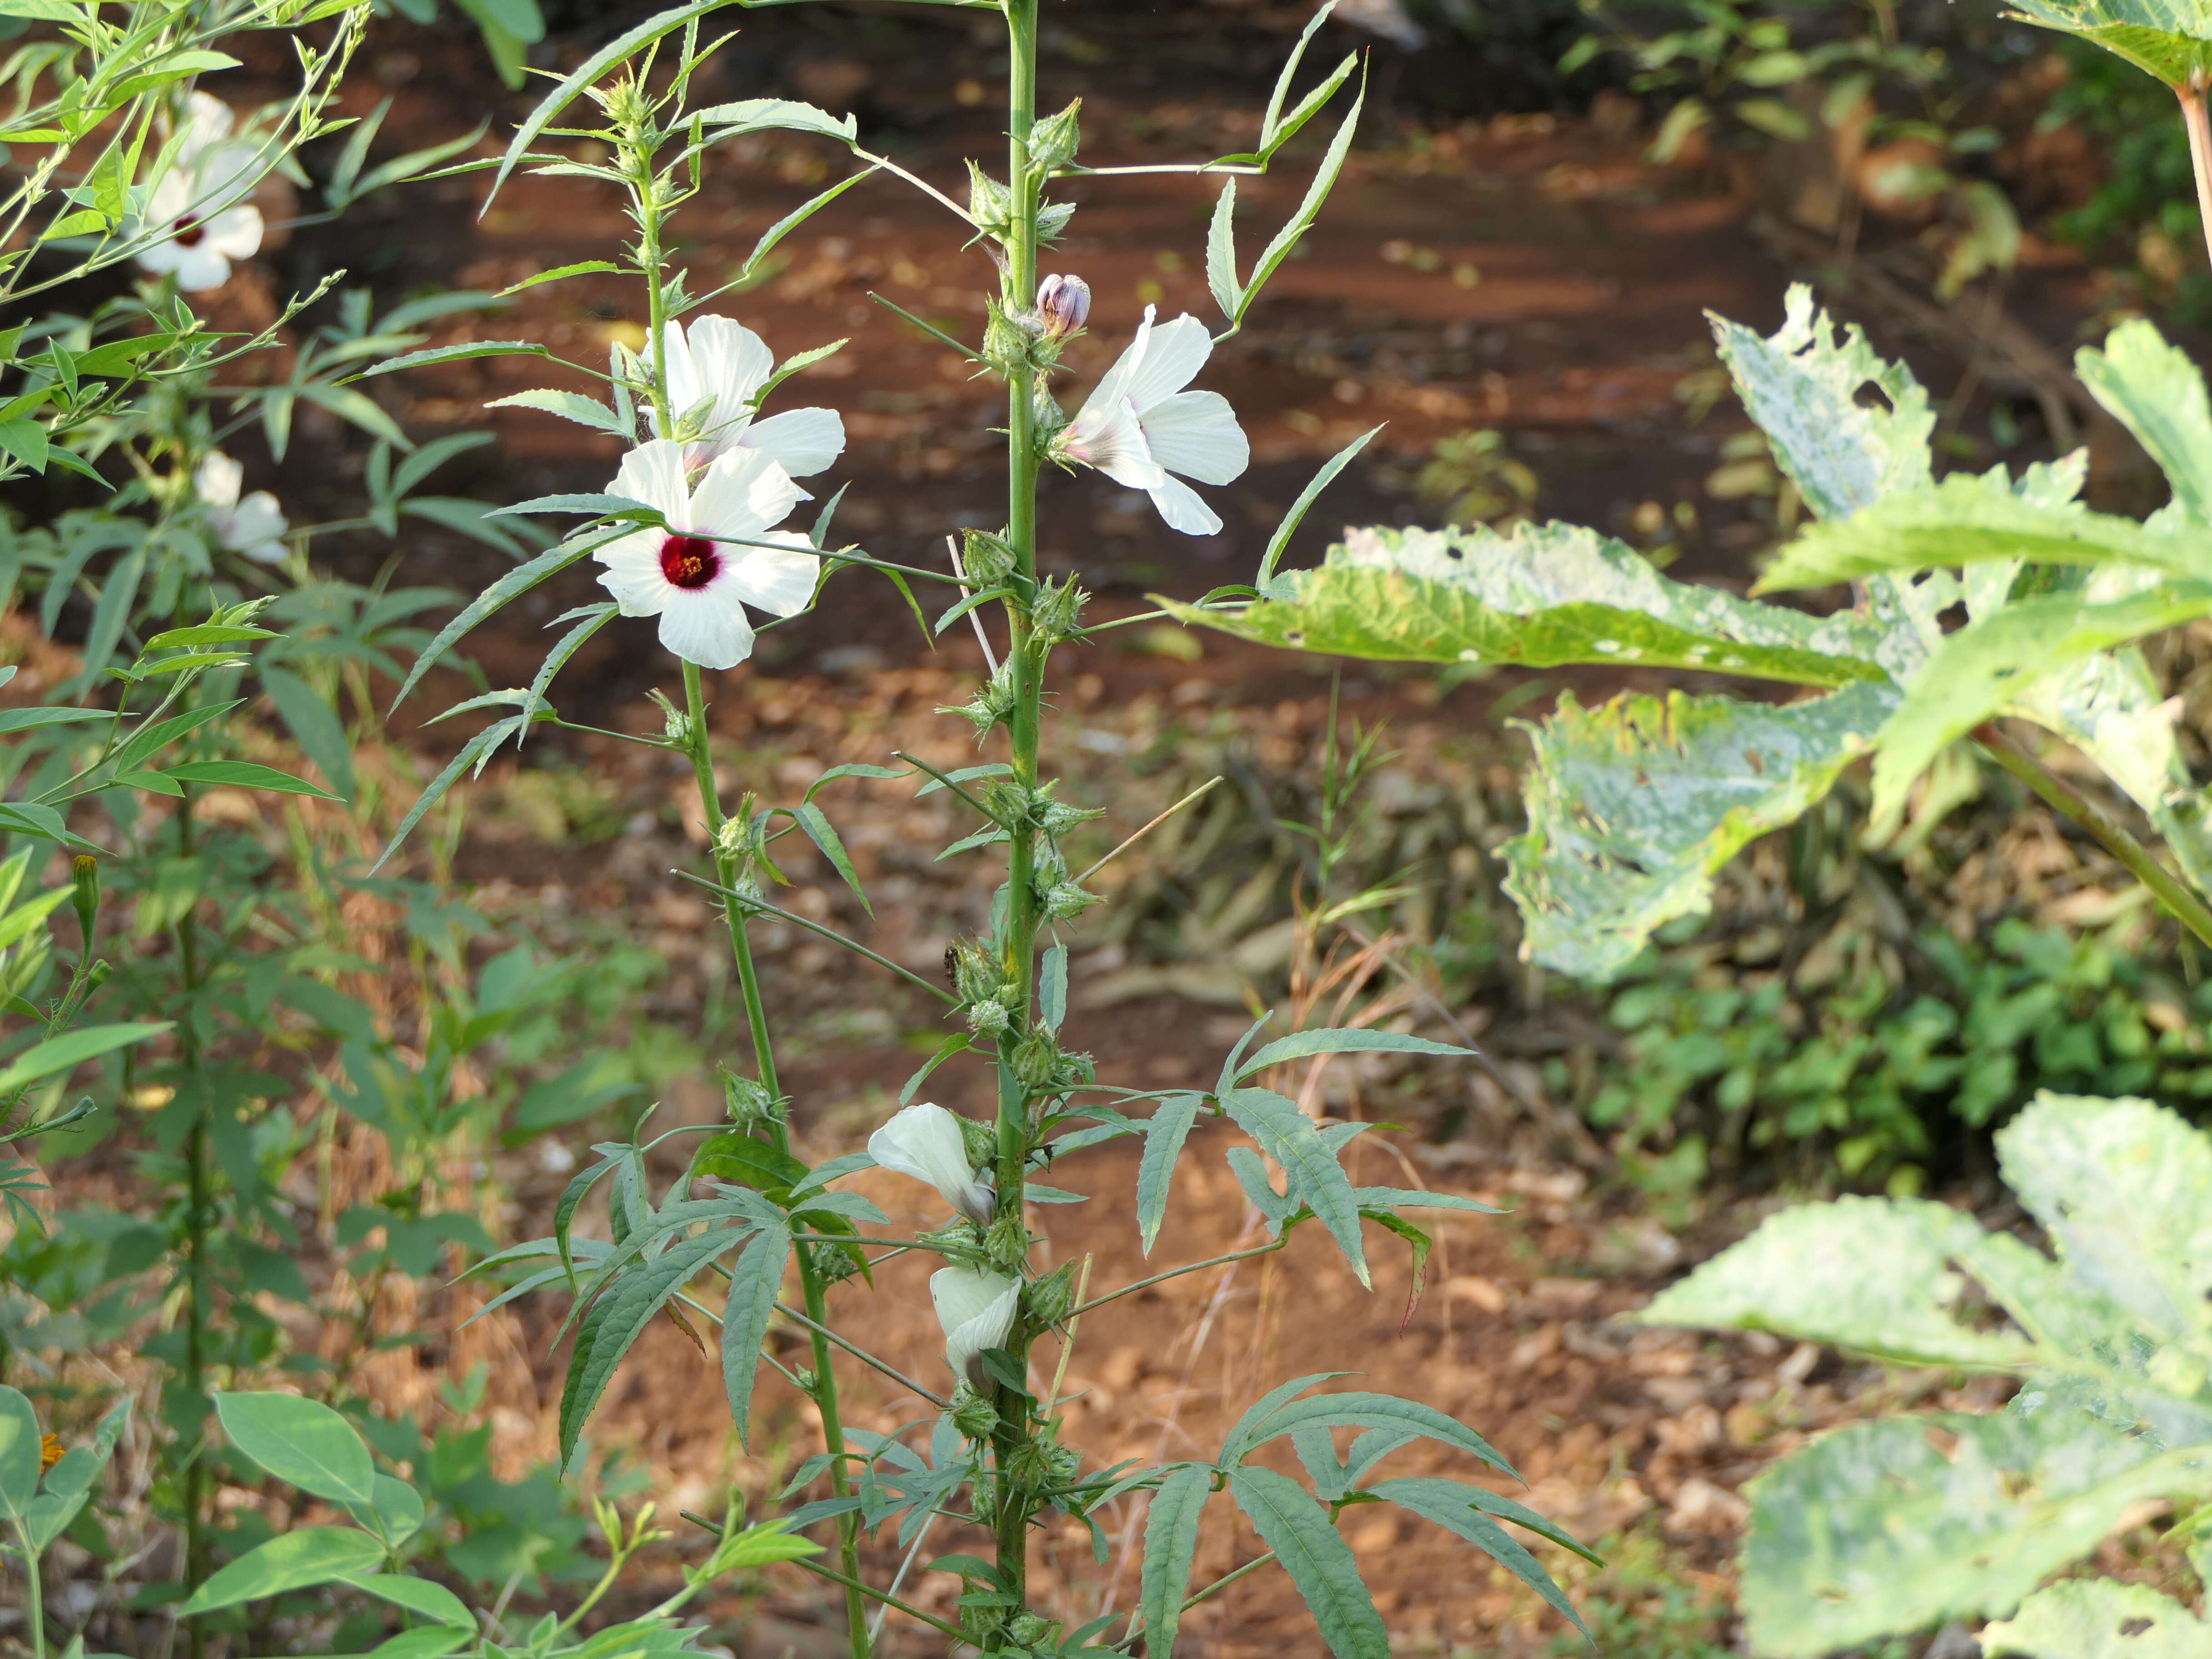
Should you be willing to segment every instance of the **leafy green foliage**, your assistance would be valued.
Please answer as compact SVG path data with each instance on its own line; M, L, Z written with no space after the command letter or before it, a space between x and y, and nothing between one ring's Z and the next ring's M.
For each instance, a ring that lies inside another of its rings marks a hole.
M2026 1381L2009 1408L1999 1415L1904 1417L1852 1425L1784 1459L1753 1483L1753 1518L1742 1559L1743 1602L1758 1645L1790 1659L1955 1617L2011 1613L2045 1576L2091 1550L2131 1507L2149 1498L2201 1498L2212 1421L2197 1395L2212 1361L2212 1235L2205 1231L2212 1141L2151 1103L2045 1095L1998 1135L2002 1168L2020 1201L2051 1238L2052 1257L1936 1205L1867 1200L1786 1212L1658 1297L1642 1316L1650 1322L1758 1328L1871 1352L1901 1363L2019 1370ZM2011 1323L1993 1333L1978 1311L1983 1299Z

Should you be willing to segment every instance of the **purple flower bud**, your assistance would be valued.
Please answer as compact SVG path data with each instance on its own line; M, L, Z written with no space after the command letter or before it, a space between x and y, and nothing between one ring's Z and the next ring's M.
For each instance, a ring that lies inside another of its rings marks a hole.
M1079 276L1055 275L1046 276L1039 286L1036 300L1036 313L1047 338L1063 338L1085 326L1091 306L1091 292L1086 283Z

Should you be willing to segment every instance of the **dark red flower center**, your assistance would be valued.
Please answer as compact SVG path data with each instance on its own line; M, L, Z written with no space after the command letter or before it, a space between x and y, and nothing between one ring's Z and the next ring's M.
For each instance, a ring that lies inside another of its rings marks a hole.
M173 239L179 246L189 248L195 246L203 240L206 233L203 221L198 216L187 215L177 220L173 228Z
M712 581L719 570L720 557L714 543L703 538L684 535L670 535L664 540L659 556L664 575L672 585L688 590L700 589Z

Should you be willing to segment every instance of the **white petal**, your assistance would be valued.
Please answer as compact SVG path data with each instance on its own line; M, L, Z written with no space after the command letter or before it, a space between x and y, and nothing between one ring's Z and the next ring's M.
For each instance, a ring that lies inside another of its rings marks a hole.
M969 1268L946 1267L931 1275L933 1304L946 1338L946 1359L952 1370L981 1389L989 1380L975 1361L985 1349L1002 1346L1010 1333L1018 1304L1021 1285L1017 1279Z
M720 544L720 550L723 562L715 581L729 583L744 603L779 617L794 616L812 599L820 572L820 559L807 538L797 532L768 532L760 539L785 543L782 548Z
M1152 457L1133 404L1125 399L1117 405L1096 409L1087 404L1063 434L1059 447L1066 456L1090 465L1129 489L1155 489L1166 477Z
M743 430L739 440L744 447L770 455L793 477L811 476L831 465L844 450L846 436L840 415L835 410L817 407L785 411L773 416L755 420Z
M1141 422L1152 458L1164 470L1209 484L1226 484L1243 474L1250 461L1249 444L1226 399L1212 392L1185 392L1162 402L1142 414Z
M1130 345L1121 353L1085 402L1073 424L1081 426L1087 416L1101 421L1109 418L1128 396L1128 387L1140 372L1149 344L1156 307L1149 305Z
M222 253L203 240L190 248L179 247L173 267L179 289L187 292L202 292L220 287L229 278L230 264Z
M726 451L708 466L690 497L689 528L706 534L748 539L760 538L769 529L781 523L798 502L809 498L774 459L748 447Z
M183 260L185 251L177 246L173 240L165 239L149 244L137 253L136 261L142 269L152 274L160 275L176 270Z
M1188 313L1172 321L1152 329L1145 354L1122 390L1141 415L1189 385L1210 356L1212 343L1205 325Z
M187 213L194 200L197 187L195 175L188 169L180 166L164 174L155 184L147 200L146 217L149 226L166 231Z
M245 496L230 514L230 533L225 538L227 544L241 551L274 541L283 535L289 526L273 493L263 489Z
M205 221L202 228L202 246L234 261L252 258L260 248L264 223L258 209L248 204L229 208Z
M977 1181L969 1163L964 1136L954 1114L933 1103L921 1103L904 1108L871 1135L866 1149L879 1166L926 1182L935 1188L951 1206L982 1224L988 1224L990 1194Z
M1153 503L1170 528L1193 536L1210 536L1221 532L1223 522L1195 492L1173 477L1164 477L1162 483L1149 492Z
M218 450L208 453L195 469L193 477L194 492L204 503L215 507L229 507L238 503L243 475L242 465Z
M195 90L188 97L185 112L187 126L179 153L186 158L195 158L228 138L234 129L234 113L222 100L204 91Z
M750 654L755 637L737 597L726 584L717 582L693 591L672 587L660 614L659 637L663 646L678 657L712 671L731 668Z
M656 439L638 446L626 454L606 492L635 500L660 511L676 528L688 529L690 502L682 447L671 441Z
M751 418L751 399L774 368L773 354L759 337L733 319L715 314L695 318L686 329L672 323L664 330L664 355L672 418L682 417L702 402L710 402L706 439L692 459L696 462L738 441Z
M621 538L595 550L592 556L606 568L598 579L617 601L622 615L637 617L659 615L675 589L662 570L659 555L665 533L657 529L647 529Z

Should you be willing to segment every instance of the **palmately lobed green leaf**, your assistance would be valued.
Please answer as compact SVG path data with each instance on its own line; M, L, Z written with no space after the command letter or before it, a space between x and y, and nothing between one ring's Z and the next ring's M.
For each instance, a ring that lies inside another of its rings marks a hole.
M2131 1506L2145 1498L2203 1491L2209 1471L2160 1457L2154 1444L2073 1411L1898 1418L1849 1425L1770 1468L1746 1488L1754 1509L1741 1559L1741 1598L1753 1650L1772 1659L1807 1659L1950 1619L2009 1613L2046 1576L2096 1547Z
M2026 1362L2033 1348L2018 1334L1979 1330L1960 1318L1965 1281L1952 1263L1974 1251L1986 1236L1972 1217L1926 1200L1847 1197L1834 1202L1797 1206L1771 1216L1752 1234L1662 1292L1638 1316L1642 1323L1763 1330L1913 1364L2006 1367Z
M1437 530L1382 527L1349 532L1317 569L1289 573L1291 598L1263 599L1236 612L1163 601L1177 617L1266 644L1375 659L1534 666L1599 664L1700 669L1826 688L1885 678L1872 658L1881 630L1854 614L1822 618L1666 578L1628 545L1579 526L1521 525L1507 536L1484 526Z
M1988 1659L2200 1659L2212 1652L2212 1626L2170 1597L2143 1584L2079 1579L2058 1582L2030 1595L2013 1617L1990 1622L1979 1632L1980 1648Z
M2162 471L2172 490L2173 504L2198 526L2212 526L2212 407L2201 372L2184 351L2164 340L2152 324L2138 319L2118 325L2107 337L2102 349L2083 347L2075 357L2077 374L2097 401L2129 428Z
M1751 840L1793 821L1831 789L1844 767L1866 749L1896 704L1897 693L1887 683L1854 684L1824 697L1779 707L1714 696L1626 695L1591 710L1563 695L1557 713L1532 733L1535 760L1527 792L1529 830L1504 847L1510 872L1504 886L1523 914L1525 957L1583 978L1604 981L1627 966L1658 926L1710 908L1712 873Z

